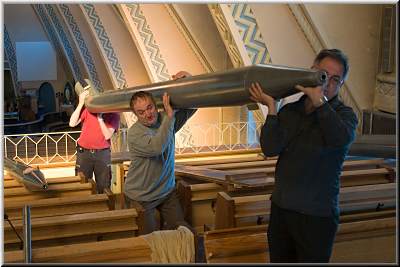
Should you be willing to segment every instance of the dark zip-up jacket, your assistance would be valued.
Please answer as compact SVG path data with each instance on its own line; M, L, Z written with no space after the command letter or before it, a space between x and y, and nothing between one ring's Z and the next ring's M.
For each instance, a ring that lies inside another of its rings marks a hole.
M279 207L314 216L339 216L338 196L340 187L340 177L342 166L350 146L355 137L355 131L358 121L356 116L352 109L344 105L337 96L311 113L305 114L305 100L307 96L303 95L297 102L287 104L275 115L268 115L265 123L262 127L260 141L263 153L267 156L279 156L275 172L275 185L271 200Z

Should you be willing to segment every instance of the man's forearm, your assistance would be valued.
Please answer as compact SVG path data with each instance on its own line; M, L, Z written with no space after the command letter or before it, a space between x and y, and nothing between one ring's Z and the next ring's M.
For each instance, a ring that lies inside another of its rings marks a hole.
M102 133L106 140L109 140L112 136L115 130L116 129L111 128L107 128L107 126L105 124L103 119L98 119L98 120Z
M80 123L80 115L83 105L84 104L78 104L77 108L75 110L72 114L70 118L69 125L70 127L74 127Z

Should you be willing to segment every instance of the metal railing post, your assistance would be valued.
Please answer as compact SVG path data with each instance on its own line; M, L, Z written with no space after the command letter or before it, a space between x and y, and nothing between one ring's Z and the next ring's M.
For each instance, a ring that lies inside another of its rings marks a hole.
M31 263L32 261L32 256L31 237L31 224L30 207L29 205L25 205L23 211L23 222L24 246L23 245L25 263Z

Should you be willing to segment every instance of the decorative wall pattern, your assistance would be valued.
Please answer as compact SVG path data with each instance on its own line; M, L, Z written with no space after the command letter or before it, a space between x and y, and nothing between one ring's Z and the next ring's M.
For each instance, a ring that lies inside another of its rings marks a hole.
M66 58L67 56L60 44L60 43L57 38L56 33L50 21L49 20L45 10L42 5L38 4L34 4L33 7L41 21L43 25L43 29L45 30L55 49L57 54L60 56L64 55ZM73 73L75 79L81 82L83 82L82 81L78 79L77 73L75 73L76 69L72 69L72 73Z
M252 64L266 64L271 63L271 58L266 46L264 42L255 17L252 10L248 4L239 3L237 4L230 4L228 5L231 9L234 20L238 28L239 33L241 36L246 49L251 60Z
M124 73L119 63L119 61L116 55L111 42L99 17L95 9L93 4L82 4L83 7L94 30L108 61L108 65L109 65L114 75L113 76L116 81L117 88L126 88L127 84Z
M226 20L223 12L219 4L209 4L209 8L216 25L225 44L229 55L233 65L236 68L244 66L244 63L236 43L235 42L228 24Z
M231 12L230 14L236 26L237 27L231 26L231 31L237 31L241 38L241 43L236 45L242 45L245 49L250 60L251 64L267 64L271 63L271 57L263 39L253 12L248 4L239 3L237 4L227 4L228 7ZM265 119L260 108L259 110L248 111L248 120L251 122L253 120L253 114L255 119L261 121ZM243 57L246 56L242 54ZM225 14L226 16L229 14Z
M4 25L4 47L5 55L6 55L9 62L11 73L16 94L18 95L20 90L20 83L18 80L17 65L15 49L11 40L7 29L5 23Z
M88 49L80 31L79 27L76 22L67 5L65 4L58 4L59 7L63 16L73 35L83 57L85 63L89 71L90 79L98 91L102 92L103 90L102 84L98 77L97 71L91 55Z
M50 18L53 23L55 29L58 34L59 38L60 39L65 51L73 70L75 78L76 79L80 82L83 82L83 79L81 71L79 66L78 61L71 46L69 39L62 26L52 6L48 4L45 4L45 7Z
M391 113L396 114L396 76L393 74L377 74L377 82L375 90L374 106L380 110Z
M166 81L170 79L170 76L167 69L165 61L162 58L159 47L156 42L153 34L140 8L139 4L126 4L125 6L128 8L130 17L131 17L141 37L156 73L157 77L159 81Z

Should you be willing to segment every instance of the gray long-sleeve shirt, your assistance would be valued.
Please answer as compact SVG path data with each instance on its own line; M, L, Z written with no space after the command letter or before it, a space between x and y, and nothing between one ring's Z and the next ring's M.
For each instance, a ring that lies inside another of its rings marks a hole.
M275 186L271 200L280 207L315 216L335 216L339 215L338 198L340 186L339 178L344 160L350 145L354 139L357 122L357 118L352 109L346 106L335 97L311 113L306 115L304 103L306 96L303 96L299 101L285 105L277 115L268 115L265 123L261 131L260 141L262 150L266 156L272 156L279 155L275 173Z
M174 117L170 119L164 112L159 114L158 121L154 127L148 127L137 121L128 131L128 143L131 162L125 182L124 191L126 196L133 200L142 201L152 201L163 197L172 191L175 186L174 164L175 156L175 134L195 112L195 109L183 109L176 112Z

